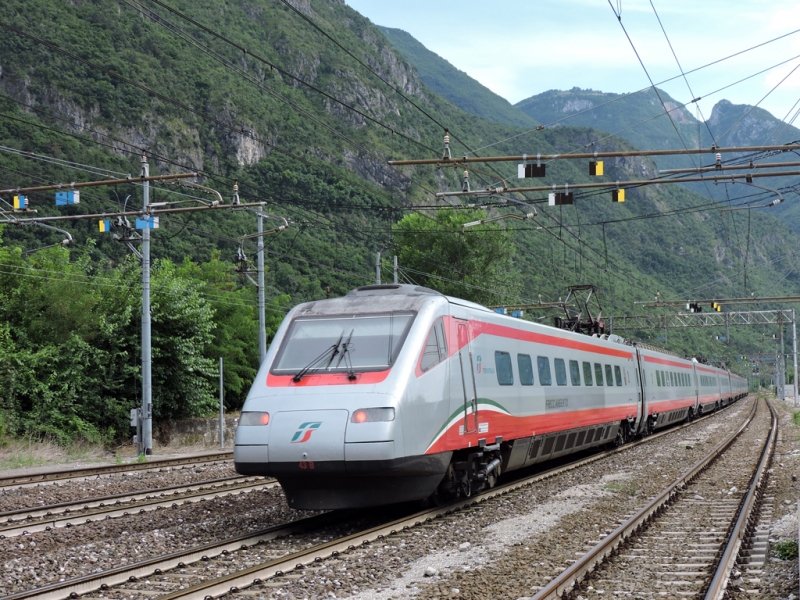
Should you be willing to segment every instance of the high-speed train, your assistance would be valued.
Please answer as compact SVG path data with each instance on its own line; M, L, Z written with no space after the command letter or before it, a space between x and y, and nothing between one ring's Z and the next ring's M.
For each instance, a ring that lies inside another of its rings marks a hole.
M360 507L423 499L443 502L494 484L499 474L602 444L618 443L715 409L747 394L747 381L727 371L650 348L631 344L616 336L588 336L502 315L469 301L445 296L427 288L396 284L360 287L339 298L304 303L292 309L281 324L243 407L235 437L234 465L238 474L274 476L281 483L290 506L301 509Z

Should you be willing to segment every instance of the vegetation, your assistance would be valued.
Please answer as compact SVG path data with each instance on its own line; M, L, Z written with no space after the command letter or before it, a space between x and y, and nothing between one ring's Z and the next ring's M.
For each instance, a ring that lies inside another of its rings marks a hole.
M91 265L92 244L88 242L72 261L68 251L57 247L25 256L20 249L0 244L0 262L3 266L0 288L0 422L7 434L45 437L62 442L81 439L93 442L110 441L128 432L129 411L141 398L140 357L141 271L137 260L128 259L114 269L99 269ZM232 409L242 405L243 395L254 376L257 359L255 341L257 334L253 297L245 289L221 297L211 292L231 284L232 265L217 260L201 265L187 260L179 266L164 258L153 265L151 295L154 417L157 422L205 414L215 408L216 357L231 357L232 368L226 380L228 402ZM268 323L272 332L278 324L274 318ZM273 302L272 311L281 310Z
M0 20L53 45L7 30L0 52L0 188L139 174L141 153L146 152L154 174L198 169L201 181L229 199L237 180L243 202L263 202L271 225L289 219L289 228L266 239L268 338L293 303L339 295L373 280L375 251L391 247L412 282L488 304L559 299L571 284L597 284L605 315L639 312L632 302L662 297L798 293L797 235L771 215L718 214L715 205L688 190L665 186L631 191L626 204L611 204L609 191L578 193L573 206L548 207L546 193L479 198L480 205L436 203L433 192L460 188L461 169L389 168L386 158L439 156L444 126L451 132L454 157L520 134L487 150L498 154L565 153L586 147L601 135L592 129L565 127L536 131L490 121L501 117L478 105L485 119L461 109L423 83L377 28L344 4L330 0L309 0L305 14L358 58L357 62L279 0L253 0L243 4L176 0L169 5L249 50L247 54L167 10L142 16L133 2L11 0L0 4ZM64 234L43 228L6 226L0 251L0 436L108 441L129 437L129 410L140 403L140 267L126 246L97 231L96 220L62 222L76 241L66 249L59 246ZM253 212L226 210L164 216L153 236L153 373L156 423L202 413L213 408L217 360L225 358L226 410L240 408L258 366L256 288L233 270L240 237L256 232ZM716 331L624 332L683 353L700 353L712 359L752 354L771 345L754 330L733 331L731 346L712 339ZM141 187L130 184L84 191L81 205L55 209L52 193L30 193L30 201L38 216L94 214L141 206ZM545 185L599 181L588 176L585 162L556 161L547 165L548 178L529 183ZM654 174L656 165L642 158L607 162L606 183ZM471 171L473 189L514 181L517 166L506 163ZM161 184L152 186L152 202L184 202L197 191ZM465 222L537 210L536 220L494 220L460 232ZM598 149L632 149L630 142L614 137L594 146ZM548 323L557 313L528 311L525 317ZM256 245L251 238L242 245L252 263ZM461 82L462 97L477 96L469 82Z
M783 540L776 543L773 548L773 552L775 556L782 560L798 560L798 542L795 540Z
M495 223L484 224L476 230L461 229L464 224L487 218L486 212L482 210L439 210L431 217L418 214L407 215L394 226L395 240L399 248L398 259L404 270L412 273L416 283L436 289L442 293L486 304L496 302L500 294L512 299L518 296L522 286L518 272L514 266L515 248L511 234Z

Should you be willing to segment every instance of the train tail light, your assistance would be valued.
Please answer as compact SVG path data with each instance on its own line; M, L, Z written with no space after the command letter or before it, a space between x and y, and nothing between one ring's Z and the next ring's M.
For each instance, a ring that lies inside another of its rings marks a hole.
M359 409L352 413L350 421L353 423L378 422L384 422L393 421L395 418L395 408L368 408L364 409Z
M239 425L244 426L257 426L268 425L270 420L269 413L263 412L243 412L239 419Z

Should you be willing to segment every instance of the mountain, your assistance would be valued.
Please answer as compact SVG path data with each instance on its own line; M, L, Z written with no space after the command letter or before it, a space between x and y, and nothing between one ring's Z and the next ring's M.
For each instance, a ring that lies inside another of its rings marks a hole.
M508 101L493 92L447 61L428 49L407 32L387 27L378 27L394 47L415 69L421 80L431 89L463 110L494 122L529 128L538 126L537 121L511 105Z
M550 90L518 102L515 106L546 126L570 126L589 127L627 139L639 149L667 149L689 147L696 147L702 134L702 124L679 102L662 90L657 93L652 89L630 94L616 94L575 87L567 91ZM655 162L662 168L676 168L693 166L691 160L684 157L655 157ZM666 115L662 106L662 101L670 112L672 123Z
M491 148L495 154L567 153L579 148L634 149L634 142L600 132L621 130L593 120L531 132L529 123L553 121L553 115L576 114L588 101L598 108L609 96L585 90L551 94L540 104L542 118L525 117L518 127L476 116L423 80L424 70L395 48L385 33L339 0L250 0L246 3L171 1L169 11L156 1L143 8L131 0L112 5L101 0L8 0L0 5L0 21L8 25L0 52L0 145L23 152L0 151L0 189L45 182L67 182L137 172L142 151L150 157L153 174L199 169L203 183L229 198L236 180L243 201L264 201L269 214L290 219L289 229L267 241L267 289L270 298L287 293L291 303L338 294L373 280L375 253L393 242L392 227L405 213L449 206L433 193L461 187L462 168L391 167L387 159L440 157L444 129L451 131L453 156L520 134ZM538 217L532 222L500 221L513 232L523 298L557 299L573 283L600 285L607 314L635 313L634 300L679 296L708 283L702 294L726 295L800 293L800 268L782 279L786 265L800 265L794 251L800 240L784 223L767 214L753 214L750 238L734 234L704 197L668 185L633 190L624 204L611 203L613 182L654 175L658 170L651 160L627 158L607 162L604 191L578 192L573 206L548 207L547 192L464 200L481 204L495 217L514 211L514 201L537 207ZM205 262L216 256L232 261L240 237L254 232L254 216L242 211L164 217L152 243L154 257ZM501 163L471 169L472 188L495 185L502 177L510 186L597 182L584 161L556 161L548 166L546 179L517 182L516 165ZM96 222L67 222L79 248L94 240L89 256L97 270L112 268L126 256L128 248L96 233ZM87 192L73 213L93 214L140 202L140 190L133 185ZM27 228L5 228L3 242L30 250L60 241L63 235ZM669 335L674 348L715 350L703 334ZM625 124L654 115L653 98L641 93L642 106L620 116ZM152 202L185 200L186 189L154 185ZM42 216L59 214L50 194L31 193L31 204ZM659 147L676 147L662 118L650 122ZM688 111L680 110L687 136L698 128ZM460 99L476 95L474 82L461 80ZM244 247L253 257L252 239Z

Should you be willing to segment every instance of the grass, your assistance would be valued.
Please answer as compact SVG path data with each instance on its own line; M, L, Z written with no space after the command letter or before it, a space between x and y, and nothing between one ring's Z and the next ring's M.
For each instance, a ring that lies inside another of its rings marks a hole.
M792 411L792 421L795 425L800 426L800 411Z
M793 540L784 540L775 544L773 548L773 554L782 560L797 560L798 556L798 542Z
M638 487L637 483L632 481L633 482L621 483L609 483L604 486L604 489L616 492L622 492L632 497L638 493Z
M19 439L12 439L6 438L0 449L0 470L8 470L37 467L77 461L84 462L99 462L107 459L107 453L101 445L84 442L77 442L68 446L64 446L49 440Z

